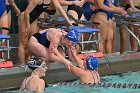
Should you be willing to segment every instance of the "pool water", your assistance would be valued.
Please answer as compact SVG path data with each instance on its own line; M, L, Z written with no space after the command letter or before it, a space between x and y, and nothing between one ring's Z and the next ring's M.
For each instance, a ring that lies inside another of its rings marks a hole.
M140 88L136 89L130 88L121 88L105 87L94 87L87 85L80 85L76 86L61 86L47 87L45 93L140 93ZM114 83L129 84L140 84L140 72L130 72L126 73L118 75L113 75L101 77L101 82L109 82L113 84ZM15 92L10 91L6 93L17 93L14 91ZM79 81L74 81L74 83L79 83Z

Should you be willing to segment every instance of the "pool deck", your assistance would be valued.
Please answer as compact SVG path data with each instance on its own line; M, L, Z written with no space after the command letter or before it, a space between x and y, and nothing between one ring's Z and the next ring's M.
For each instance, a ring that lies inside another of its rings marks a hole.
M132 52L130 53L129 53L121 55L116 54L114 55L106 55L102 58L99 58L99 69L98 69L101 76L112 74L116 74L123 73L131 71L140 71L140 52ZM14 66L16 67L10 68L0 69L0 89L7 88L15 87L19 87L21 84L22 80L30 74L30 70L26 70L28 71L26 73L23 67ZM46 73L46 76L44 78L47 83L54 83L59 82L72 80L77 79L77 77L73 75L69 72L68 71L64 65L56 62L49 64L49 69Z

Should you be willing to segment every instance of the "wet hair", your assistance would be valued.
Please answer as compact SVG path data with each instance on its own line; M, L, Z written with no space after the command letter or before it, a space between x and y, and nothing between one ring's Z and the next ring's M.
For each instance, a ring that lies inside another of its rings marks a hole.
M36 68L40 67L40 66L44 60L39 57L35 57L33 58L32 58L27 61L27 65L31 70L35 70Z

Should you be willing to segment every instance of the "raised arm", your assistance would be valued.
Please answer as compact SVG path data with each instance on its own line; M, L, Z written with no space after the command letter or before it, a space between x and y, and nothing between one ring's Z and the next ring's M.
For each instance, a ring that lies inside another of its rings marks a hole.
M70 46L72 47L70 49L72 54L74 58L76 63L77 63L80 68L85 69L84 65L84 61L80 59L77 55L76 50L74 46Z

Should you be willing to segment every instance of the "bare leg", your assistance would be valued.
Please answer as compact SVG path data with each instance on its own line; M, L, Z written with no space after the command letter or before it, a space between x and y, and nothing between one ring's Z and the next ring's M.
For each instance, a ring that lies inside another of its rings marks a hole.
M18 54L19 64L25 64L25 50L27 45L28 37L29 34L26 32L25 33L26 27L24 19L24 13L20 13L22 14L20 15L18 20L19 32L19 43Z
M113 36L113 21L109 19L108 27L106 40L105 44L106 50L106 54L111 54L112 52L113 46L112 48Z
M125 52L126 46L126 29L121 25L119 25L120 38L120 54L123 54Z
M8 12L8 14L6 10L2 19L3 25L3 27L10 28L11 22L11 11ZM6 35L10 32L8 30L3 29L2 31L3 32L1 33ZM3 38L2 45L2 46L6 46L6 42ZM5 60L6 59L6 55L4 51L2 54L2 56Z
M37 21L34 21L31 25L31 30L30 31L26 31L26 27L25 23L24 19L25 21L24 14L25 13L21 13L21 16L20 14L18 22L19 28L19 41L20 39L19 43L20 41L19 45L18 56L20 65L21 64L25 64L25 61L30 58L30 53L28 47L29 38L35 33L37 32Z
M116 51L116 23L117 22L113 21L113 35L112 48L112 53L115 53Z
M101 25L97 25L97 28L101 29L100 30L100 49L99 50L104 53L105 53L105 43L107 35L107 33L108 27L107 29L108 24L107 26L108 22L107 17L105 13L102 13L101 12L97 13L93 18L92 16L93 20L93 21L101 23L99 24Z
M29 41L29 44L28 45L30 50L34 55L42 57L46 59L46 62L50 61L49 60L49 53L48 49L39 43L38 42L35 37L32 36Z
M133 51L138 51L138 43L134 37L130 36L131 49ZM131 27L131 31L138 37L139 33L139 29L134 27Z

